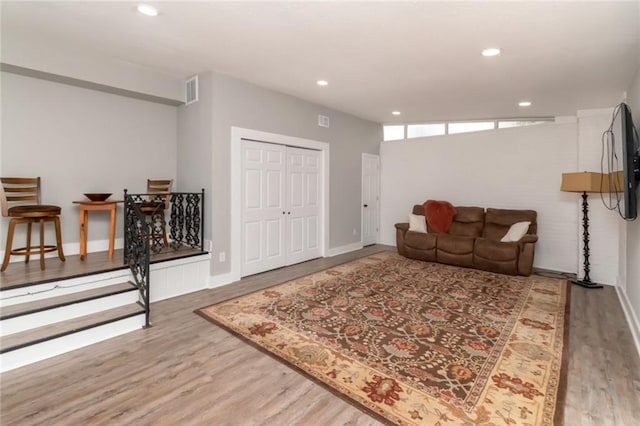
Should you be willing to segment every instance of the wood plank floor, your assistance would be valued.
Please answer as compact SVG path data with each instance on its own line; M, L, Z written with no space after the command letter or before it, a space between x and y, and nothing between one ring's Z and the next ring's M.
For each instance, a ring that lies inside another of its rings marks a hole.
M371 246L359 251L326 259L320 259L254 276L218 289L203 291L152 304L152 328L138 331L0 375L0 424L5 425L267 425L372 425L380 423L358 409L269 356L243 342L193 313L195 309L250 291L263 288L380 250L384 246ZM565 425L637 425L640 417L640 362L614 288L589 291L575 285L572 290L569 379L565 415Z

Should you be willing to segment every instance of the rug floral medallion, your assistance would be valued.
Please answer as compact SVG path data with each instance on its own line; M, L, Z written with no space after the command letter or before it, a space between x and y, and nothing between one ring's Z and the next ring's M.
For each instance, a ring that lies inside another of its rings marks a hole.
M390 423L440 425L552 425L561 423L566 368L563 364L563 350L568 323L568 286L564 280L539 276L517 277L408 259L391 252L383 252L202 309L198 313L285 361Z

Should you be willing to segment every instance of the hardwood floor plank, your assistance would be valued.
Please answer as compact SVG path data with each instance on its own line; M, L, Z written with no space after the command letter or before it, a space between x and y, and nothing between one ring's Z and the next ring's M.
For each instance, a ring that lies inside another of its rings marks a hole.
M152 304L152 328L140 330L0 375L0 424L5 425L178 425L380 425L378 421L287 366L195 314L193 310L251 291L264 288L386 248L374 245L359 251L331 258L321 259L249 277L228 286L190 294ZM564 425L631 426L640 418L640 362L614 288L589 290L574 286L572 292L569 349L569 373Z

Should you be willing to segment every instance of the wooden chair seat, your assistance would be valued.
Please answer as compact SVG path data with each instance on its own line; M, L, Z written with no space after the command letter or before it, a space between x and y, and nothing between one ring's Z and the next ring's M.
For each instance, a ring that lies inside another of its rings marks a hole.
M21 206L16 206L8 208L8 217L20 217L37 218L57 216L61 214L61 209L59 206L49 205L25 205Z

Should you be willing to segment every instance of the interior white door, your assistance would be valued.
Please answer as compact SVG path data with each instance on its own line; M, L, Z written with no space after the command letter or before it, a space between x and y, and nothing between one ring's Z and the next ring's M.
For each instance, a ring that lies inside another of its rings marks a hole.
M362 158L362 242L363 246L377 243L378 239L379 196L379 155L362 153Z
M242 276L249 275L284 266L286 262L285 240L286 210L285 176L286 164L286 147L281 145L249 141L243 141L242 154L242 186L243 190L242 199Z
M286 265L294 264L319 257L321 253L320 242L321 220L321 156L319 151L291 147L287 147L286 153L287 157L287 190L286 249Z

